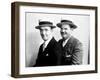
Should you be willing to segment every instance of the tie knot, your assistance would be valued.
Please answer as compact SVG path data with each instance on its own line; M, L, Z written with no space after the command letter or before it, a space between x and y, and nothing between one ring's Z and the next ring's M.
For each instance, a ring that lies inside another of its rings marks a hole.
M45 42L42 44L45 45L47 43Z

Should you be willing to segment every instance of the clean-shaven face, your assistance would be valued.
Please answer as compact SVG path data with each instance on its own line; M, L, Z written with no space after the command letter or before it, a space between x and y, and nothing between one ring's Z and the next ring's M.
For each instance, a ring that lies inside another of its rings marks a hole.
M49 26L45 27L41 27L40 30L40 34L43 40L46 41L50 38L51 38L52 34L52 30L51 27L47 27Z
M62 38L66 40L67 39L71 36L73 30L72 27L71 29L69 25L65 24L66 25L62 25L60 29L62 29L60 31Z

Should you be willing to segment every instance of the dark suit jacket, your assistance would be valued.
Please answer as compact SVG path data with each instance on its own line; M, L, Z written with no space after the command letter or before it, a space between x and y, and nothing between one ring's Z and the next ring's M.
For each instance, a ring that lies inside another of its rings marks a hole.
M60 54L59 47L57 42L53 37L50 42L48 44L44 51L42 50L43 44L40 46L38 55L35 66L55 66L60 64L60 58L59 60L60 56L59 57Z
M82 64L82 59L83 55L82 57L83 53L82 44L80 41L73 37L71 37L68 41L64 47L62 47L62 44L63 40L61 40L63 39L59 40L59 42L61 49L62 56L61 57L61 65L77 65Z

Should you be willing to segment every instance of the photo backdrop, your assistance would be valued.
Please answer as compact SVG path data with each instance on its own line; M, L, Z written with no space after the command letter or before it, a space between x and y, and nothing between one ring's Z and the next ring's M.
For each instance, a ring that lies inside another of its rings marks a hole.
M83 63L84 65L88 64L88 58L89 42L89 34L90 30L89 32L90 28L89 30L90 26L90 17L89 15L81 14L61 14L57 13L59 14L48 13L30 12L26 12L25 15L25 26L26 24L25 29L26 27L25 31L26 29L25 34L25 49L26 51L25 56L26 62L25 60L26 66L26 67L30 67L34 65L36 60L39 48L40 44L41 45L43 41L40 35L40 31L37 29L35 29L35 26L37 26L39 22L39 20L45 20L52 21L54 25L55 25L61 21L61 19L65 19L73 21L75 25L76 24L79 27L73 31L73 36L80 40L83 44L83 48L84 52L83 57ZM54 36L57 41L60 39L61 39L60 30L57 26L53 31Z

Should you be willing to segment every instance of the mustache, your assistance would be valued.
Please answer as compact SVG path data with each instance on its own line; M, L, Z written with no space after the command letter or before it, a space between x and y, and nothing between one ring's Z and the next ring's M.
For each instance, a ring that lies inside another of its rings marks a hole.
M61 34L69 34L66 32L61 32Z

